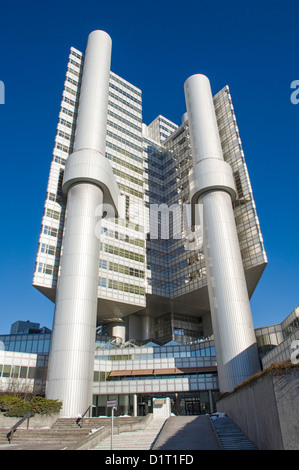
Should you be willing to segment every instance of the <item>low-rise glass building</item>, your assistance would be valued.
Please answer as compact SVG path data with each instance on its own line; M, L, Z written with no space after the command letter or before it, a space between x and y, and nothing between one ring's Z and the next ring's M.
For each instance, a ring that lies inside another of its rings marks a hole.
M106 406L108 400L117 399L119 415L143 415L152 411L153 398L170 397L173 412L177 411L174 406L176 394L179 398L179 414L213 413L219 392L215 347L213 338L191 341L186 345L173 340L162 345L153 340L144 342L130 341L122 345L118 343L116 338L98 334L95 344L92 411L92 416L107 416L111 412ZM17 334L0 335L0 391L21 392L45 393L51 331L38 325L35 333L21 331ZM299 341L299 329L298 325L299 307L296 307L281 323L255 329L261 362L264 369L273 363L291 360L291 346L294 341Z

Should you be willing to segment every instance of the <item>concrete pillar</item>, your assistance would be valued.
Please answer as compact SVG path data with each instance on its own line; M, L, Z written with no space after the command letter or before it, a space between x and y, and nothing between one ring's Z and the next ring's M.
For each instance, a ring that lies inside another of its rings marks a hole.
M155 336L154 329L154 319L153 317L149 315L146 315L141 317L142 327L142 334L141 338L142 340L146 340L154 337Z
M124 322L125 321L120 320L119 322L115 322L112 326L112 336L116 338L116 340L117 344L121 344L125 343L126 329Z
M209 397L210 411L212 414L214 411L214 402L212 392L210 389L208 392L209 393Z
M136 417L138 416L138 407L137 398L137 394L134 394L133 397L133 416Z
M116 206L119 193L109 162L105 158L108 94L110 71L111 39L104 31L94 31L89 35L85 57L74 146L74 152L67 158L63 184L63 190L67 197L65 224L61 255L60 271L57 289L53 330L49 360L46 397L63 401L61 416L76 416L83 413L92 402L92 393L98 282L100 243L96 230L98 208L107 203Z
M231 167L224 161L209 80L204 75L193 75L185 83L185 93L193 161L193 168L190 174L190 189L193 219L195 220L196 210L196 204L203 204L203 244L207 274L207 279L211 314L215 343L220 391L224 392L232 389L239 383L259 370L259 362L248 294L244 271L233 212L232 201L235 197L235 187Z
M125 395L123 396L124 406L124 415L128 415L130 410L129 409L129 395Z

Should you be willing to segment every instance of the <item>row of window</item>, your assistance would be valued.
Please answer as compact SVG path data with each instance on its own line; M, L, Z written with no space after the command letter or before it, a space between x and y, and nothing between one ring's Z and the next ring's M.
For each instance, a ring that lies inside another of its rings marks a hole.
M66 79L66 81L77 87L78 85L78 81L71 78L72 77L67 76Z
M45 333L47 334L40 334L24 335L20 334L14 335L5 335L1 336L0 345L3 344L3 349L6 351L10 351L27 353L38 354L48 354L50 346L50 340L51 334Z
M178 351L173 351L173 348L167 347L170 350L162 353L159 347L155 348L153 353L135 354L122 354L102 356L98 356L99 359L103 360L118 361L125 360L146 361L156 359L164 359L181 358L192 357L190 358L199 357L212 357L216 355L214 346L204 347L206 348L190 350L186 351L178 347ZM183 367L188 367L187 365Z
M133 188L132 188L128 186L118 182L118 185L120 190L130 194L140 199L143 199L143 192L138 191Z
M81 68L81 64L72 59L69 59L69 63L70 63L79 68Z
M106 143L106 147L110 148L120 153L126 157L126 158L130 158L138 162L139 163L143 163L143 159L138 156L120 147L115 144L108 141Z
M78 91L76 90L74 90L66 85L64 87L64 91L68 92L69 93L77 98L78 98Z
M73 115L78 113L76 111L76 110L73 111L67 108L63 107L61 107L61 112L62 112L67 115L71 117L75 116Z
M125 96L125 97L130 99L141 106L142 104L141 100L140 100L134 96L128 93L115 85L114 83L110 82L109 86L116 91L120 93Z
M200 382L204 382L206 379L217 378L217 373L205 373L207 374L199 373L194 373L190 374L186 374L152 375L145 375L141 376L139 375L133 376L135 375L125 376L114 376L110 378L109 377L105 380L112 381L125 381L140 380L173 379L195 379Z
M113 168L113 172L115 175L125 179L137 185L142 186L143 186L143 180L141 180L126 173L117 169Z
M81 60L83 56L82 53L80 54L77 52L72 48L71 49L70 54L76 57Z
M123 274L129 275L131 276L140 278L144 278L144 271L127 266L121 265L111 262L109 262L108 267L109 270ZM105 268L105 260L102 261L102 265L101 267L105 269L107 266Z
M75 101L66 96L64 96L63 99L63 101L75 107L77 105L78 101L78 100Z
M62 118L60 118L59 121L59 123L65 126L66 127L71 129L73 127L73 123Z
M124 105L135 111L140 114L141 114L141 109L138 108L130 103L126 100L118 96L114 93L110 91L109 92L109 96L114 99L115 99Z
M63 158L56 155L54 155L54 160L55 162L60 164L64 166L65 166L66 162L66 159Z
M34 367L17 366L4 364L4 365L0 364L0 377L7 378L15 378L32 379L36 378L36 368Z
M54 256L56 251L56 247L51 245L48 245L44 243L41 244L40 252L44 254L54 255L52 256Z
M112 132L108 130L107 133L107 135L116 140L122 143L123 144L128 146L137 151L141 153L142 151L142 147L140 147L129 141L120 136L119 135Z
M46 210L46 216L50 217L51 218L56 220L60 220L61 213L52 209L48 208Z
M76 76L76 77L81 78L81 73L78 72L74 70L70 67L67 67L67 72L69 72Z
M58 271L58 267L45 263L39 262L37 266L37 272L42 274L55 275L53 276L57 275Z
M109 108L112 107L121 113L122 113L133 119L141 125L142 123L142 118L137 115L132 113L128 110L118 105L112 101L110 100L108 103L108 110L109 112ZM118 116L119 118L119 113Z
M136 286L131 284L119 281L108 279L101 277L99 277L98 282L98 286L101 287L108 287L108 288L124 292L139 295L145 295L145 290L144 288L140 286Z
M57 142L55 146L55 148L62 151L66 153L69 153L69 147L62 144L58 142Z
M48 193L47 198L49 200L53 202L59 202L59 203L65 200L64 196L63 195L61 190L59 189L58 189L56 194L54 193ZM63 213L64 215L64 210Z
M110 77L112 80L113 81L114 81L135 94L136 94L141 97L141 92L138 90L137 90L128 83L121 80L115 75L113 74L111 74Z
M108 288L110 288L128 293L130 293L138 295L145 295L145 290L143 287L134 285L119 281L108 279Z
M43 228L43 232L46 236L47 235L54 237L58 237L56 236L61 235L62 231L54 227L51 227L47 225L46 224Z
M107 124L119 131L127 135L131 138L140 142L142 142L142 138L134 133L122 127L118 124L108 119L107 122Z
M141 134L141 130L142 130L140 125L136 126L138 125L134 124L121 116L120 115L115 113L109 109L108 110L108 116L110 116L116 119L124 124L128 126L136 131Z
M128 169L142 175L143 173L143 169L141 168L139 168L125 160L123 160L114 155L111 154L106 152L105 155L105 156L107 159Z
M105 252L116 255L117 256L123 257L144 263L145 257L144 259L144 255L117 247L112 245L104 244L103 248Z
M146 245L144 239L138 238L129 237L125 232L119 232L112 229L107 229L109 228L101 226L101 233L103 236L118 240L121 240L125 242L142 248Z
M67 140L71 140L72 136L69 134L59 129L57 130L57 134L55 134Z

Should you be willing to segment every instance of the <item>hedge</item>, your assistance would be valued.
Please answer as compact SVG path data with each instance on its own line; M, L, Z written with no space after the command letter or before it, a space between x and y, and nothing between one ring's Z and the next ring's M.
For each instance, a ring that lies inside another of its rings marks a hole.
M26 413L31 412L31 416L34 416L36 414L49 415L59 413L62 406L62 403L56 400L46 399L42 397L35 396L30 400L24 400L20 398L8 395L0 396L0 411L4 413L5 416L18 417L23 417Z

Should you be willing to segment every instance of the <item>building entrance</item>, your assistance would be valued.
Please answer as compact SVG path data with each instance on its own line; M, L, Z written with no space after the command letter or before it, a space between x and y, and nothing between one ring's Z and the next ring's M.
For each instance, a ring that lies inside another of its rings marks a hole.
M201 414L201 406L200 399L198 398L188 398L186 399L185 400L185 414L188 415L197 415Z

